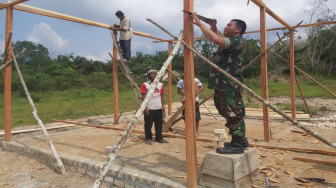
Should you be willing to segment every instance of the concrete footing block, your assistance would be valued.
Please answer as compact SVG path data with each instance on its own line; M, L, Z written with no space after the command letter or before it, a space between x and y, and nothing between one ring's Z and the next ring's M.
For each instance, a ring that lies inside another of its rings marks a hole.
M255 181L257 176L259 172L259 164L257 152L256 148L249 148L242 154L229 154L231 155L223 154L219 154L214 151L208 152L205 157L203 163L202 169L201 171L202 175L199 183L203 186L208 187L217 188L221 187L230 188L242 188L249 187Z

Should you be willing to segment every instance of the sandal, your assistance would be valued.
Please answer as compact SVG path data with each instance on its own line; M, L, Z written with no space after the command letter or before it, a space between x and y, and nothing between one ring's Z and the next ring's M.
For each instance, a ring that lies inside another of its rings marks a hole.
M160 140L155 142L162 143L169 143L167 140L163 139Z
M152 145L152 140L145 140L145 144Z

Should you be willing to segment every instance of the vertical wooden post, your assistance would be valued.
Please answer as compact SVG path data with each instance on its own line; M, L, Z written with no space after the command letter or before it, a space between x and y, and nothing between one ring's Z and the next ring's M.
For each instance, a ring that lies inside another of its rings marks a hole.
M117 124L118 122L119 116L118 107L119 109L118 98L118 55L117 48L114 44L113 47L113 85L114 103L114 124ZM114 32L115 38L117 38L116 34Z
M294 50L294 31L293 31L291 32L290 33L290 71L291 89L291 100L292 118L295 119L296 117L296 112L295 95L295 67Z
M195 132L196 134L195 121L195 95L194 72L194 57L192 51L185 47L184 48L184 75L185 97L185 120L186 142L186 155L187 177L187 188L193 188L197 187L197 167L196 144L196 137ZM190 46L194 46L193 35L194 37L194 30L193 23L191 18L188 14L184 14L184 42ZM184 10L192 12L194 4L193 0L184 0Z
M4 128L5 136L4 141L11 141L11 91L12 65L10 64L4 68ZM7 55L5 61L5 62L11 59L12 53L12 37L9 40L10 33L12 31L13 21L13 6L9 6L7 9L6 14L6 22L5 41L5 45L9 39L7 51Z
M265 53L265 54L261 56L261 78L262 96L264 99L268 101L268 86L267 67L267 53ZM266 27L266 12L265 7L261 7L260 10L260 37L261 43L260 50L261 52L266 51L267 47ZM264 103L263 105L263 113L264 133L264 140L267 142L271 141L270 140L270 136L269 117L269 113L268 108Z
M168 115L172 115L172 61L168 67ZM172 51L172 41L169 41L168 44L168 53L169 55Z

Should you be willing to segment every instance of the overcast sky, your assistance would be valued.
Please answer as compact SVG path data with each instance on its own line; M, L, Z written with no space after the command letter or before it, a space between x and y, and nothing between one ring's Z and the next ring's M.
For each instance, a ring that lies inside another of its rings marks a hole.
M119 22L115 15L116 10L121 10L125 13L126 17L130 18L133 30L148 33L154 36L166 39L171 39L171 37L146 20L149 17L176 35L182 30L183 26L182 16L183 0L90 0L29 0L25 4L99 22L106 24L114 24ZM112 41L109 30L92 26L56 19L14 10L13 35L13 42L27 40L37 43L39 43L48 48L51 56L55 57L60 54L72 53L94 60L99 60L105 62L110 59L108 52L112 50ZM199 14L212 18L216 18L218 22L218 29L223 30L225 25L233 18L243 19L247 24L247 31L258 30L260 21L259 12L259 8L251 1L247 7L247 0L194 0L194 10ZM306 11L311 8L314 0L264 0L265 4L275 13L285 21L291 25L295 25L302 20L307 24L309 20L309 15ZM135 36L132 42L132 52L133 56L137 52L142 52L146 54L158 51L167 50L168 43L152 43L153 39ZM6 10L0 10L0 51L3 52L5 29ZM281 27L283 26L267 15L267 28ZM327 3L328 6L335 9L336 5L336 0L329 0ZM197 28L195 28L195 36L200 36L202 32ZM274 33L268 33L268 40L274 40ZM258 38L259 34L249 35L250 38ZM0 0L1 3L6 3L6 0Z

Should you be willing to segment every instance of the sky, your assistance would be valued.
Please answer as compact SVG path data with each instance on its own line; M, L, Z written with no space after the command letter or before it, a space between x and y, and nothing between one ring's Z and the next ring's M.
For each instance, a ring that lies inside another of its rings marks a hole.
M165 39L171 39L171 37L149 22L145 19L150 18L177 36L183 30L183 0L93 0L31 0L24 3L25 4L94 21L111 25L120 23L115 14L116 10L122 10L126 16L130 19L133 30L147 33L153 36ZM85 57L89 59L106 62L111 59L107 52L112 52L112 40L110 34L110 30L102 28L57 19L14 10L13 25L13 42L26 40L41 44L48 49L51 57L54 58L61 54L72 54ZM233 18L242 19L247 23L247 31L259 30L259 24L260 20L259 9L252 1L247 6L247 0L236 0L232 1L224 0L194 0L194 10L199 14L212 18L216 18L218 29L222 31L227 23ZM263 0L267 7L289 24L294 25L298 24L302 19L305 23L309 23L309 15L306 11L312 8L313 0ZM141 52L145 54L154 54L158 51L166 51L168 47L168 43L153 43L153 39L142 37L135 35L132 41L132 55ZM0 52L3 52L5 36L6 10L4 9L0 11ZM282 27L282 25L267 15L266 28ZM267 37L268 41L275 41L277 37L274 32L268 32ZM336 0L330 0L325 3L332 8L336 8ZM195 26L195 36L201 36L201 31ZM259 34L250 34L249 38L259 38ZM6 0L0 0L1 3L6 3Z

